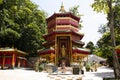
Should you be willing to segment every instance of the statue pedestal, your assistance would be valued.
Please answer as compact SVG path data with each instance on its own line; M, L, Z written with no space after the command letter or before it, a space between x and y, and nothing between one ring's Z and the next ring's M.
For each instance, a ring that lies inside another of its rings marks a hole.
M79 67L74 67L73 70L73 74L79 74L79 70L80 72Z
M46 66L46 70L48 73L52 73L53 71L53 69L54 63L48 63Z
M79 74L80 69L79 68L79 63L72 63L71 66L73 69L73 74Z

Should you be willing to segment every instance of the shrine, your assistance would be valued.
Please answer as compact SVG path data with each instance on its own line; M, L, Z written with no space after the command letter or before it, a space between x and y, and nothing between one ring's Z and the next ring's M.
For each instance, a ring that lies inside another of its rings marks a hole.
M46 42L42 44L44 45L46 49L44 50L37 51L39 52L37 53L41 56L39 57L45 58L51 63L53 63L58 66L60 66L62 60L63 61L64 61L66 66L70 66L72 62L76 62L80 59L82 59L87 56L90 52L91 51L87 49L83 49L83 46L85 43L81 41L84 35L83 33L79 32L79 22L80 18L76 16L69 12L66 12L63 5L62 4L60 11L60 13L55 13L51 16L46 19L47 25L47 27L48 33L44 35L43 36L46 41Z
M24 52L16 49L10 48L0 48L0 66L2 69L9 68L19 67L17 68L22 67L26 67L27 65L27 59L24 57L28 54Z

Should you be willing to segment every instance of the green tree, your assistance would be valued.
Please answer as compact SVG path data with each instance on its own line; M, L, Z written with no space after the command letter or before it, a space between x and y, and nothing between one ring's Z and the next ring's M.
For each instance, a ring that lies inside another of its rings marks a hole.
M95 48L93 42L90 41L90 43L89 41L85 47L91 50L91 52L89 53L94 54L94 50Z
M113 62L111 61L114 60L110 58L112 58L112 54L111 51L112 47L108 45L112 44L111 43L110 36L110 32L108 31L109 32L105 32L102 37L103 38L101 38L97 41L97 45L98 47L96 49L95 53L100 56L106 58L108 63L109 63L109 66L113 66Z
M112 50L111 44L110 31L111 30L109 30L105 31L103 34L102 32L102 37L97 41L97 47L95 51L96 54L102 57L107 58L108 62L110 66L114 66L113 65L112 59L113 61L112 57L111 48ZM120 39L118 38L119 36L118 32L115 30L115 32L116 44L119 45L120 43ZM104 31L102 29L104 28L100 28L101 30L100 31ZM101 33L101 32L100 32L100 33Z
M79 13L78 9L79 7L79 5L75 6L74 6L69 9L69 13L70 12L74 15L78 17L79 17L83 16ZM82 23L82 20L80 20L79 27L81 29L83 27L81 23Z
M38 52L36 51L42 47L43 46L41 46L43 41L45 40L42 39L42 35L38 26L33 23L31 23L28 27L24 28L23 32L22 33L21 40L20 49L22 49L22 50L32 54L29 55L31 56L35 56L38 54L34 54Z
M0 34L0 44L2 45L3 43L3 47L8 46L12 47L13 45L14 47L15 42L20 38L20 34L13 30L9 28L4 31L1 31ZM7 43L6 44L6 42L7 42Z
M114 2L116 5L116 2L119 2L120 4L120 1L118 0L95 0L93 4L92 5L93 9L98 12L102 12L102 11L106 13L107 13L109 22L108 21L108 25L110 28L111 42L112 45L111 48L113 58L114 68L114 73L116 78L120 78L120 67L117 56L115 49L116 45L115 37L114 33L115 35L114 30L114 25L115 27L114 20L114 9L116 8L113 8L117 5L113 6Z
M72 14L76 16L81 17L81 15L78 11L79 5L76 6L72 7L68 10L72 13Z
M98 32L101 34L105 34L104 33L110 30L108 26L107 25L107 24L103 25L100 25L99 30L98 28Z
M43 48L43 46L41 46L42 42L44 41L42 37L42 33L43 35L46 31L46 22L45 24L46 17L46 13L42 10L38 10L38 6L34 4L29 0L4 0L0 1L0 34L3 34L0 37L2 42L3 40L4 42L5 43L0 42L0 46L4 46L11 47L13 45L17 48L24 51L28 52L31 55L29 56L34 56L34 55L38 49ZM5 33L8 33L7 30L9 29L9 34L6 35ZM9 38L10 36L14 36L14 39L13 38ZM5 41L4 40L4 39L9 39ZM11 33L13 35L8 35ZM13 39L13 42L10 41L12 41ZM16 34L13 34L14 33ZM10 42L12 43L9 43Z

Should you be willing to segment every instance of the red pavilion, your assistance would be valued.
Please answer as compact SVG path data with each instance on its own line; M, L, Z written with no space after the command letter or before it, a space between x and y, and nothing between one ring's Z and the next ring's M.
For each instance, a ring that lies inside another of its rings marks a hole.
M27 59L25 58L28 54L22 51L12 48L0 48L0 66L2 69L9 68L13 68L17 66L18 68L21 67L27 67Z

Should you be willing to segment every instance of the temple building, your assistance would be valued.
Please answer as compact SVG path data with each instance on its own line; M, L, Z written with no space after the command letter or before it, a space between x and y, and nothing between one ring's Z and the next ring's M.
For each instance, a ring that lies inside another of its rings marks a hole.
M17 68L22 67L26 67L27 65L27 59L25 58L28 54L22 51L16 49L10 48L0 48L0 66L2 69L9 68L19 67Z
M47 27L48 33L44 35L43 36L46 41L43 45L44 45L46 49L44 50L37 51L40 56L41 57L45 58L50 62L54 63L55 65L60 66L61 62L62 61L64 60L66 64L66 66L71 66L69 65L73 62L77 62L80 59L82 59L87 56L90 52L91 51L87 49L83 49L83 47L85 43L81 41L84 35L83 33L79 32L79 22L80 18L76 16L69 12L66 12L63 5L62 5L59 13L55 13L51 16L46 19L47 25Z

